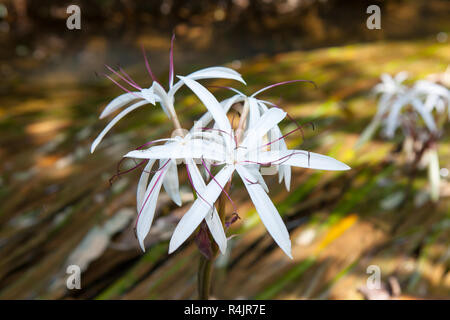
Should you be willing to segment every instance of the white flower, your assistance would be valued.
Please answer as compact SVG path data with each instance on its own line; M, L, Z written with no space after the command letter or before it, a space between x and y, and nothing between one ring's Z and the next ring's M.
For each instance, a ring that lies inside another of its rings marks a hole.
M246 126L247 129L251 130L260 117L268 111L270 107L279 107L270 102L256 98L257 95L267 90L277 86L298 82L309 82L315 85L313 82L305 80L291 80L277 83L267 86L248 96L237 89L226 87L237 94L221 102L224 112L228 113L232 106L237 103L244 103L244 108L248 108L248 114ZM287 148L285 140L278 125L276 125L271 129L270 129L267 135L268 140L274 141L271 145L271 150L276 150L285 151ZM281 164L276 167L279 177L279 184L284 180L287 191L290 191L291 170L289 166ZM208 125L212 118L209 112L206 112L194 125L193 130L197 130L204 126ZM254 169L258 170L258 165L254 165ZM262 186L267 189L266 185Z
M425 109L429 112L433 112L435 110L439 113L443 113L447 110L447 115L450 120L450 90L438 84L425 80L418 80L414 85L413 89L419 98L424 101L424 105Z
M381 94L378 104L377 112L369 126L362 133L358 143L360 145L371 138L380 125L384 125L384 134L389 138L393 137L398 127L402 127L405 130L409 130L408 124L412 116L414 120L419 116L423 121L425 125L430 132L437 132L437 127L432 114L433 109L442 102L442 99L448 98L448 92L443 93L440 87L427 81L417 81L415 85L411 88L403 84L403 81L407 79L408 75L406 72L400 72L393 78L386 74L381 75L382 82L374 87L374 93Z
M179 197L177 166L176 160L185 160L190 180L197 193L202 193L205 183L201 177L197 167L193 164L192 158L199 158L205 155L210 158L214 158L214 152L209 152L206 150L211 150L207 143L208 139L197 139L193 136L189 134L184 137L177 137L170 139L163 139L168 142L163 145L155 146L143 151L136 150L127 154L126 157L141 158L149 159L138 183L137 196L137 200L138 216L136 222L136 234L140 245L143 251L145 251L144 240L148 233L152 224L159 194L162 184L167 183L169 187L164 186L166 191L172 199ZM206 218L207 223L212 235L223 253L226 248L226 240L220 219L217 214L216 210L211 211ZM155 172L149 184L148 182L152 168L156 160L159 160L160 166Z
M125 106L127 106L115 117L109 123L97 137L92 144L91 149L92 154L103 138L116 123L128 114L136 109L145 105L159 103L161 107L170 120L177 115L174 108L174 98L177 91L181 88L184 83L183 81L179 81L173 85L174 66L173 65L173 37L172 39L170 53L169 90L166 91L153 75L147 59L144 53L146 67L153 81L149 88L142 88L135 82L121 69L122 74L107 66L107 68L119 77L126 83L139 91L131 91L127 89L110 77L106 76L126 92L127 92L113 99L104 109L99 118L102 119ZM224 67L211 67L199 70L190 74L186 77L194 80L220 78L225 79L233 79L245 83L240 74L232 69Z
M198 226L211 212L217 199L224 190L225 185L236 171L242 180L256 209L268 231L276 242L291 259L291 244L288 232L278 212L263 187L265 183L259 170L254 170L256 165L284 164L282 165L329 170L349 170L348 166L332 158L325 156L301 150L281 150L261 151L265 145L261 145L262 138L287 115L280 108L271 108L256 120L240 144L236 141L234 133L222 107L212 94L201 85L192 79L182 78L186 84L200 99L207 107L214 119L218 130L211 130L211 136L207 139L200 140L192 139L181 144L170 143L163 146L156 146L145 150L133 151L124 156L126 157L150 159L157 158L163 155L170 155L170 159L200 159L205 166L205 160L223 167L204 188L200 185L198 193L199 197L195 200L192 206L182 218L174 231L169 247L169 254L177 249L194 231ZM195 167L191 161L191 168Z
M163 145L154 146L146 150L135 150L128 153L125 157L149 159L149 161L141 176L138 186L137 196L138 212L138 218L136 224L136 233L142 249L145 250L144 245L144 240L148 233L152 224L159 194L162 182L170 176L171 178L168 183L172 188L165 188L169 195L178 194L178 177L176 173L170 175L170 168L176 171L176 160L185 160L187 168L193 187L200 196L206 185L199 174L198 168L193 163L193 159L207 158L213 161L221 161L223 157L220 153L220 146L216 141L218 136L209 132L192 132L183 137L178 136L173 138L159 140L154 142L167 142ZM188 77L183 77L179 76L190 88L196 92L200 92L201 99L213 117L217 125L225 131L231 131L231 126L223 113L222 109L215 98L205 88L195 81ZM222 225L215 209L211 207L206 219L209 228L222 253L226 248L226 240ZM151 180L147 187L150 170L156 160L160 160L160 167ZM211 103L212 99L216 100L217 104ZM177 186L172 191L173 186Z
M179 190L178 163L184 162L189 180L196 198L191 207L179 222L172 236L169 247L169 253L173 252L190 236L204 219L211 234L223 254L226 250L227 242L223 224L215 207L215 202L222 193L232 201L225 188L235 172L241 178L256 209L269 233L286 254L292 258L289 234L277 210L267 194L270 191L263 178L263 168L268 166L277 168L280 182L284 179L287 190L290 186L291 166L328 170L349 170L348 166L332 158L307 151L288 149L278 124L287 114L272 103L256 98L258 94L270 88L280 85L304 80L286 81L266 87L248 97L235 89L236 95L219 103L215 97L196 80L211 78L233 79L245 83L241 76L232 69L221 67L211 67L194 72L184 77L178 75L179 81L174 84L173 55L173 37L170 52L169 89L166 91L154 76L144 53L146 67L153 81L150 87L142 88L121 69L117 71L107 66L106 67L134 90L130 91L108 76L115 83L126 92L110 102L103 111L100 118L108 116L117 111L122 109L96 138L91 147L92 153L111 128L127 114L144 105L158 103L174 125L175 129L182 129L174 108L176 92L184 85L190 88L207 108L206 112L187 134L181 130L173 137L152 141L128 153L123 157L143 159L134 169L147 162L138 182L136 197L138 214L136 221L136 233L141 249L145 250L144 241L150 230L154 217L158 198L162 185L173 201L178 205L182 205ZM240 119L239 130L235 131L226 115L235 102L244 104ZM216 175L211 174L212 165L220 169ZM208 177L203 178L198 164ZM212 127L204 127L213 121ZM143 146L151 146L143 151Z
M148 88L141 88L133 79L120 68L120 73L108 66L106 67L119 77L126 83L139 91L130 91L110 77L106 76L126 92L114 99L108 104L100 115L100 119L105 118L121 108L125 107L118 115L113 118L97 137L92 144L91 149L92 154L98 145L115 124L129 113L145 105L159 103L170 120L178 121L174 107L175 94L185 84L181 80L174 84L173 81L174 70L173 63L173 37L172 39L170 53L169 90L165 90L154 76L150 67L144 51L145 64L149 74L153 80L152 85ZM182 205L179 189L179 183L176 162L170 161L166 158L159 159L159 164L163 173L161 177L164 188L173 201L180 206ZM245 83L240 74L230 68L222 67L209 67L189 74L186 78L199 80L202 79L214 78L233 79ZM141 177L141 181L148 181L148 175L145 173L153 166L153 162L149 162L143 172ZM138 186L138 197L144 192L142 188L143 182L140 188ZM138 211L140 212L142 209L138 201Z

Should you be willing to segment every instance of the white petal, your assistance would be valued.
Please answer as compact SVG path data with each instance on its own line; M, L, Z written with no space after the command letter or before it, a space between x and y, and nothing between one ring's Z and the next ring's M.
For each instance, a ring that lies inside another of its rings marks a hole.
M97 146L102 140L103 138L113 126L125 116L129 113L142 106L148 104L148 103L145 99L144 101L140 101L126 108L121 112L113 119L112 119L99 135L97 137L92 144L91 149L91 153L93 153Z
M254 144L257 139L263 137L266 133L280 122L286 116L286 112L285 112L278 108L272 108L265 112L261 117L255 124L253 128L249 128L247 135L243 141L242 146L249 146Z
M100 116L100 119L102 119L109 115L118 109L129 103L134 100L139 99L141 98L137 97L138 93L136 92L132 92L134 93L126 93L122 94L115 98L105 107Z
M175 160L171 160L169 164L167 164L168 168L167 169L167 173L164 178L163 183L164 188L166 192L169 196L178 206L182 206L182 202L179 189L179 183L178 176L177 165ZM160 162L160 166L161 168L168 159L161 159Z
M257 100L254 98L250 97L249 99L248 97L249 105L249 110L248 127L250 131L255 125L258 121L260 117L259 106Z
M165 168L155 173L149 185L145 194L143 204L143 208L138 208L140 212L137 222L136 229L136 234L140 245L143 251L145 251L144 240L148 233L152 224L155 212L157 201L165 174L167 173L167 166Z
M138 213L140 209L144 200L145 193L147 188L149 176L150 176L150 172L154 164L155 160L151 159L152 160L149 160L142 173L139 180L137 188L137 199L137 203Z
M434 120L430 112L427 111L421 101L417 99L413 99L411 102L415 110L420 114L429 130L432 131L437 131L436 125Z
M385 131L387 136L389 137L393 137L395 132L399 124L399 115L402 107L409 103L410 98L411 99L410 95L406 95L397 99L392 106L388 117L386 121L386 127Z
M198 97L212 115L215 122L220 129L228 133L231 132L231 126L223 108L217 100L204 86L192 79L185 77L178 76Z
M190 131L193 132L202 128L206 127L213 119L213 118L210 112L206 112L201 116L199 120L194 123L194 125ZM239 99L242 98L240 95L236 95L220 102L221 106L222 106L225 113L226 115L234 103L238 102Z
M268 193L269 191L268 187L262 175L259 170L259 166L249 165L247 165L246 168L251 174L253 176L254 176L263 189Z
M207 224L210 231L222 254L224 254L226 250L227 242L226 236L223 227L222 223L215 207L214 209L209 211L205 218ZM195 191L201 195L205 192L206 185L197 166L192 159L186 159L186 167L189 171L189 172Z
M202 69L192 73L186 76L194 80L198 80L212 78L234 79L244 84L246 84L242 77L239 73L232 69L225 67L211 67ZM178 81L172 88L168 94L173 96L180 87L184 84L183 81Z
M169 244L169 253L171 253L177 249L194 231L210 211L234 171L234 165L226 165L209 183L202 194L196 199L191 207L180 221L174 231Z
M283 136L279 127L275 125L269 132L271 141L275 141L270 145L270 150L277 150L286 151L287 147L284 139L279 139ZM279 184L284 179L286 190L290 192L291 171L291 167L287 165L278 165ZM274 105L267 101L261 100L257 100L262 112L264 113L269 110L266 104Z
M259 162L257 163L272 164L276 165L280 164L299 167L323 170L339 171L348 170L351 168L343 163L331 157L315 153L302 150L288 150L286 151L275 151L261 152L255 156L251 155L248 159L240 159L241 164Z
M434 94L447 98L449 97L449 90L443 86L437 84L429 81L424 80L420 80L415 83L413 90L414 90L427 94Z
M397 83L397 84L401 84L404 81L409 77L409 73L405 71L402 71L398 73L394 76L394 78Z
M287 255L292 259L291 248L291 243L288 231L276 208L259 183L251 183L257 179L243 166L237 165L236 169L241 177L253 203L261 219L267 230L274 240Z
M135 150L128 153L123 157L143 159L178 159L191 158L198 159L203 158L221 162L225 161L225 153L224 146L220 144L211 142L207 140L193 139L183 144L178 142L175 142L163 145L155 146L145 150Z
M171 114L176 112L175 111L173 105L173 96L169 96L165 90L159 83L155 82L154 81L152 85L154 94L155 94L160 102L161 107L170 120L171 118Z
M221 253L226 254L227 240L223 227L222 222L220 218L216 209L214 207L214 211L210 212L206 215L205 220L213 238L217 244Z

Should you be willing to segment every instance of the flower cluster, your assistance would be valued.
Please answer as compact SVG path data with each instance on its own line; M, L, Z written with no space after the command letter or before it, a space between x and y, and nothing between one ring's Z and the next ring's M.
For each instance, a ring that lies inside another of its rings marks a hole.
M153 82L149 88L141 88L123 71L111 70L127 84L139 91L130 91L117 82L116 83L127 92L111 101L106 107L99 118L103 118L122 108L124 108L108 125L93 142L92 153L108 131L125 115L142 106L159 104L176 128L172 136L149 142L143 146L126 154L126 158L140 159L145 166L140 178L137 189L137 206L136 233L141 249L145 250L144 242L154 219L156 204L162 186L173 201L180 207L182 203L179 191L178 167L182 165L186 171L195 199L174 230L169 246L169 254L179 248L200 225L204 221L218 247L223 254L226 250L227 242L224 223L217 210L216 202L220 196L224 197L236 207L230 195L230 190L227 186L235 173L241 179L266 229L283 251L291 258L291 244L288 231L274 205L267 194L269 190L263 178L267 168L273 169L289 190L291 174L291 167L298 167L327 170L349 170L347 165L327 156L301 150L288 150L284 139L289 134L282 134L279 124L287 115L281 108L267 101L258 99L257 95L272 87L301 80L288 81L266 87L249 96L233 88L228 88L237 94L220 102L199 80L204 79L219 78L235 80L245 84L240 74L230 68L220 67L213 67L200 70L185 76L177 76L178 81L174 84L173 53L173 38L170 55L169 89L166 91L154 76L145 57L145 63ZM187 86L199 99L207 110L192 126L190 130L183 130L175 110L175 94L181 86ZM240 118L236 128L227 115L235 109L239 110Z
M443 85L436 82L448 83L448 68L444 76L431 76L426 80L418 80L412 86L408 86L403 83L408 77L407 72L401 72L393 77L386 74L381 75L382 82L375 86L373 92L379 96L378 109L372 121L362 134L358 143L359 147L371 137L381 124L384 128L383 133L388 138L393 139L398 128L402 129L402 142L406 155L414 170L418 167L428 166L429 178L431 190L430 194L433 201L437 201L439 197L439 186L440 182L439 165L437 150L437 144L441 134L443 126L450 117L450 91Z
M371 123L366 129L361 136L360 143L364 142L371 137L381 124L384 128L383 133L387 138L393 138L397 129L402 128L406 136L410 135L410 131L422 123L429 133L434 135L438 134L437 117L446 116L450 118L450 93L448 89L443 86L428 80L421 80L417 81L410 87L403 83L408 77L408 72L401 72L393 77L385 73L381 77L382 82L376 85L372 91L379 96L378 109Z

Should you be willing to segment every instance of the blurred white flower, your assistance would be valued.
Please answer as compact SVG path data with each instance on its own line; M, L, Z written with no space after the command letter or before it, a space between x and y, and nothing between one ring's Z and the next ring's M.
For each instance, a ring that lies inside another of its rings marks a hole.
M411 121L414 127L418 125L418 119L422 119L425 126L430 133L437 134L438 128L434 117L433 112L443 113L448 110L450 99L449 90L442 86L427 80L419 80L411 87L404 85L403 83L409 75L405 72L400 72L395 77L385 74L381 75L382 82L376 85L372 91L376 94L380 94L377 111L372 121L361 135L358 145L361 145L371 138L381 124L384 128L383 134L389 138L393 137L397 129L400 127L406 132L416 129L411 127Z
M393 138L397 129L402 127L403 135L403 148L406 153L406 158L412 164L414 168L418 168L423 164L428 166L431 199L436 202L439 197L440 186L439 165L437 149L437 142L441 133L443 125L450 116L450 91L445 87L435 82L447 83L449 69L443 74L427 76L427 80L418 80L411 86L407 86L402 83L407 77L407 72L401 72L393 78L385 73L381 76L382 82L374 87L374 92L381 95L379 100L377 112L369 126L362 133L357 145L361 145L373 135L380 125L384 126L384 133L386 137Z

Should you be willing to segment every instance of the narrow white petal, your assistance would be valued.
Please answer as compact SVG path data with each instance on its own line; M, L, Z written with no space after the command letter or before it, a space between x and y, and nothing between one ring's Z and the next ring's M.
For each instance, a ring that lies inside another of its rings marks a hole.
M404 81L409 77L409 73L405 71L402 71L398 73L394 76L394 78L397 83L397 84L401 84Z
M286 116L286 112L285 112L278 108L271 108L261 116L255 124L253 128L249 128L247 135L244 139L242 145L245 146L249 146L253 144L255 140L259 139L263 136L271 129L279 123Z
M429 81L424 80L420 80L415 83L413 90L415 90L422 93L429 94L434 94L447 98L449 97L449 90L443 86L437 84Z
M142 106L148 104L148 103L145 99L144 101L140 101L126 108L121 112L113 119L112 119L99 135L97 137L92 144L91 148L91 152L92 154L95 150L97 146L102 140L103 138L115 124L119 121L129 113Z
M193 132L202 128L206 127L213 119L213 118L210 112L208 111L201 116L199 120L194 123L194 125L190 131ZM240 98L243 98L239 95L236 95L220 102L221 106L222 106L225 113L226 114L227 114L233 104L239 101Z
M287 150L285 151L275 151L261 152L255 156L252 155L246 159L240 159L241 164L252 163L256 162L260 163L277 165L280 164L313 169L337 171L349 170L351 168L343 163L331 157L315 153L302 150Z
M161 107L170 120L171 118L171 114L176 112L175 111L173 105L173 96L170 96L160 84L156 82L153 82L153 86L152 84L154 94L155 94L160 102Z
M132 93L126 93L122 94L115 98L105 107L100 116L100 119L102 119L109 115L118 109L129 103L134 100L139 99L137 96L138 95L137 91Z
M167 173L164 178L163 183L164 188L166 192L173 201L179 206L181 206L182 202L179 189L179 181L178 176L177 165L175 160L171 160L169 164L167 164ZM160 167L164 165L164 163L169 159L161 159L160 162Z
M193 139L183 144L178 142L175 142L163 145L155 146L145 150L135 150L128 153L123 157L142 159L178 159L191 158L198 159L203 158L221 162L225 161L225 150L223 145L205 140Z
M268 193L269 191L268 187L262 175L259 170L259 166L251 165L247 165L246 168L251 174L251 175L255 177L257 181L266 192Z
M136 234L140 245L143 251L145 251L144 240L148 233L152 224L155 212L157 201L160 191L164 177L167 172L167 166L161 170L155 173L151 180L144 197L143 208L138 208L139 212L138 218L136 226Z
M437 95L431 94L433 95L428 95L425 101L424 105L424 109L428 112L432 112L436 106L436 109L439 113L444 111L443 109L438 107L439 101L441 101L438 95Z
M388 117L386 121L386 127L385 131L387 136L389 137L393 137L396 130L399 124L399 115L402 107L409 103L409 101L411 98L408 94L397 99L392 106Z
M138 213L140 209L144 200L145 193L147 188L149 176L150 176L150 172L154 164L155 161L156 160L152 159L148 161L148 162L143 170L138 183L136 195L137 197L137 202Z
M224 254L226 249L227 243L226 235L225 234L222 223L215 207L209 211L205 218L205 220L211 233L221 252ZM196 192L201 195L205 192L206 185L197 166L192 159L186 159L186 167L189 171L193 186Z
M227 240L223 227L222 222L220 218L216 209L214 207L214 209L211 213L211 211L206 215L205 220L213 238L217 244L221 253L225 254L227 246Z
M420 114L429 130L433 132L433 131L437 131L436 125L434 120L433 117L430 112L427 111L421 101L417 99L413 99L411 102L415 110Z
M259 106L257 100L254 98L250 97L249 99L248 97L249 105L249 109L248 128L249 130L253 130L251 129L257 124L260 117Z
M270 137L270 141L275 141L270 145L270 149L273 150L287 151L287 147L284 138L280 139L282 136L281 130L278 126L274 126L269 132ZM291 172L291 167L287 165L278 165L279 184L284 180L286 189L289 193L290 190ZM258 104L260 107L262 112L264 113L269 110L266 104L273 105L273 104L267 101L262 100L258 100Z
M288 165L280 165L280 171L281 169L284 173L284 178L286 190L289 192L290 191L291 173L291 167Z
M222 107L215 97L202 85L196 81L189 78L185 77L178 76L197 96L202 102L211 114L215 122L220 129L228 133L231 132L231 126L227 117Z
M169 244L169 253L171 253L177 249L194 231L212 208L217 199L222 192L223 188L226 184L234 171L234 165L226 165L209 183L202 194L196 199L191 207L182 218L175 229Z
M286 158L286 161L282 160L281 161L284 165L288 165L292 166L308 168L314 169L336 171L343 171L351 169L349 166L331 157L311 152L300 150L294 150L293 155ZM287 154L293 150L291 150L284 152Z
M236 80L244 84L246 84L242 77L239 73L232 69L225 67L210 67L208 68L202 69L194 72L186 76L194 80L209 79L216 78L231 79ZM178 90L184 84L183 81L179 81L170 89L169 94L173 96Z
M241 178L260 217L267 230L274 240L287 255L292 259L291 248L291 243L288 231L276 208L259 183L252 183L257 179L243 166L237 165L236 169Z
M290 191L291 173L291 167L288 165L281 164L283 165L279 165L280 169L283 173L283 175L285 183L286 190L289 192ZM282 152L286 152L289 150L288 149L284 140L283 138L281 141L280 139L280 146L279 150Z

